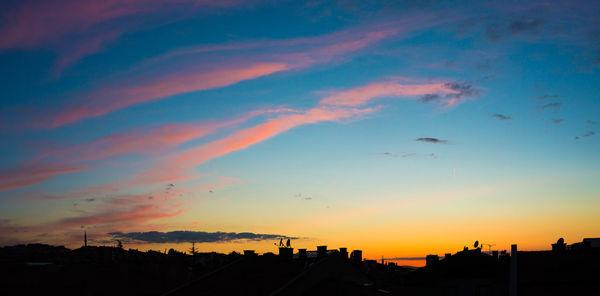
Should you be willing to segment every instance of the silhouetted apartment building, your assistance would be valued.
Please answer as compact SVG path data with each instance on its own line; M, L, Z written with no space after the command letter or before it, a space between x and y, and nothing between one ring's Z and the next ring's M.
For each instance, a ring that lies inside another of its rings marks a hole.
M582 242L575 243L568 246L569 250L575 251L591 249L596 249L600 248L600 238L584 238Z
M426 266L431 266L437 264L439 261L439 256L437 255L427 255L426 258Z
M552 247L550 251L517 251L518 264L517 273L518 293L524 295L562 295L575 294L600 295L600 287L598 279L600 272L600 238L585 238L582 242L566 245L563 239L559 239Z

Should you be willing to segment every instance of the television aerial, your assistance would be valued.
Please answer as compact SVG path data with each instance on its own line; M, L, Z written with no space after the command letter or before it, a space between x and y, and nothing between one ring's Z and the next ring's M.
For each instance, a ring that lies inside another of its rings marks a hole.
M482 246L486 245L484 246L488 246L488 253L491 253L491 247L496 246L495 244L481 244Z
M479 244L479 243L478 239L477 242L476 240L473 246L475 247L473 248L478 248Z

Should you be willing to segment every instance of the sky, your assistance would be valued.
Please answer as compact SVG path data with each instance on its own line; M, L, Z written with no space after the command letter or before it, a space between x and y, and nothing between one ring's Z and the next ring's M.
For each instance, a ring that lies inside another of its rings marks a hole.
M277 252L274 243L291 237L293 247L315 249L317 245L363 250L365 258L409 258L458 251L478 240L487 248L503 250L516 243L523 250L547 249L561 236L569 244L600 235L600 45L600 4L596 1L455 1L345 1L139 0L101 1L57 0L53 1L3 1L0 5L0 137L0 245L38 242L75 248L82 245L84 230L91 245L114 245L120 239L126 248L187 250L194 240L199 251L240 251Z

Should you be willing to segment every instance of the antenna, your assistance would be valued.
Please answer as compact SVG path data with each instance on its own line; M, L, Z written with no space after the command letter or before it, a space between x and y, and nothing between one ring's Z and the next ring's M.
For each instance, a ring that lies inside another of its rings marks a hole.
M192 246L189 250L193 257L194 256L195 256L196 253L195 242L192 242Z
M483 245L488 246L488 253L491 253L491 248L492 246L496 246L496 244L480 244Z
M192 242L192 246L190 250L190 252L192 255L192 264L196 264L195 260L196 256L196 253L197 251L195 247L195 242Z
M475 240L474 247L474 248L478 248L479 244L479 243L478 239L476 242Z

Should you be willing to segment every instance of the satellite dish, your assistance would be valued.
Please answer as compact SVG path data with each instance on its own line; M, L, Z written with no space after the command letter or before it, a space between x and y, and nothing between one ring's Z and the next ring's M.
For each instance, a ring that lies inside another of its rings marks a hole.
M479 241L475 241L474 246L474 248L477 248L479 245Z
M564 244L564 238L559 238L557 242L557 244L561 245Z

